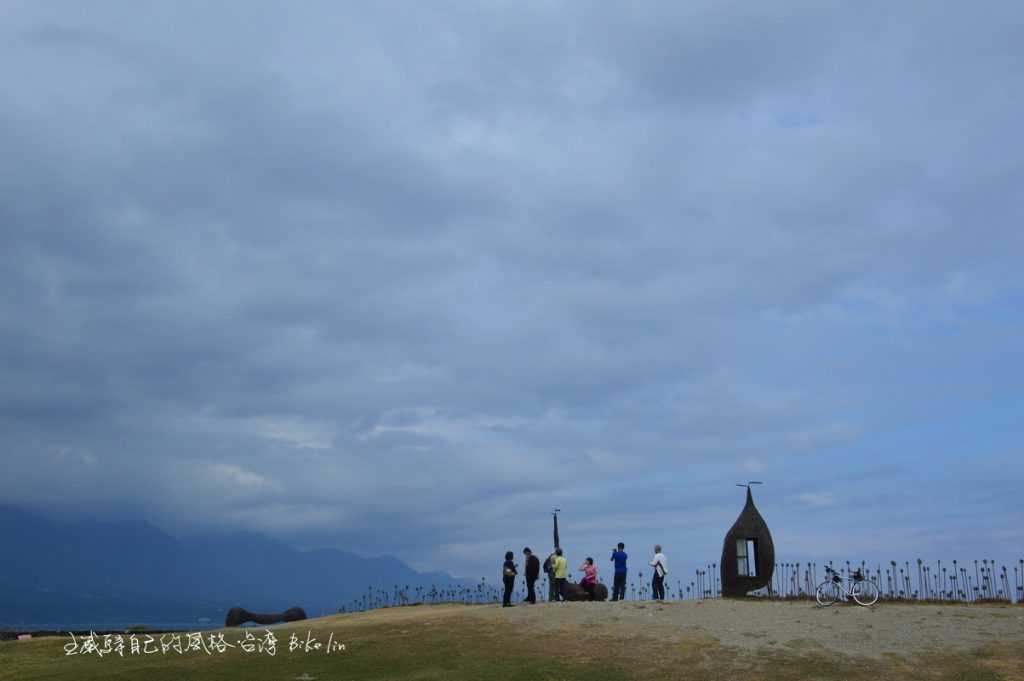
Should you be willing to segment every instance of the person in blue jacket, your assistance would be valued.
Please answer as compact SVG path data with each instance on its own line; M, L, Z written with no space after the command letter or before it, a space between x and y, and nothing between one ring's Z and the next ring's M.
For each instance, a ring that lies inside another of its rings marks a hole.
M611 557L611 561L614 562L614 575L612 601L625 600L625 589L627 573L627 555L624 550L624 542L619 542L617 546L613 551Z

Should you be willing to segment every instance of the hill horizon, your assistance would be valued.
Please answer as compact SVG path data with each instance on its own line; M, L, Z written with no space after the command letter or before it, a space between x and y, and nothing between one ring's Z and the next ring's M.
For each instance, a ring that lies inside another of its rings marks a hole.
M228 608L238 606L254 611L280 611L298 604L311 616L336 612L346 602L371 587L390 590L397 585L421 586L459 584L468 581L440 572L418 572L393 556L364 556L335 549L300 550L256 532L238 531L174 538L143 519L81 523L56 515L39 513L17 507L0 507L0 529L6 557L0 564L0 626L31 624L119 624L184 623L207 619L211 625L220 625ZM308 575L323 576L314 583Z

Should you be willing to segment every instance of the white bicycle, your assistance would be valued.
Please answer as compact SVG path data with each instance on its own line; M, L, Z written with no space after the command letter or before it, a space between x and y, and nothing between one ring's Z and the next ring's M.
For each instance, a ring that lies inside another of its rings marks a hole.
M825 607L830 606L842 597L852 597L855 602L862 606L870 606L877 602L879 595L879 588L875 583L863 576L860 570L856 570L847 581L847 586L843 585L844 580L836 571L826 566L826 573L827 579L818 586L816 592L816 600L819 605Z

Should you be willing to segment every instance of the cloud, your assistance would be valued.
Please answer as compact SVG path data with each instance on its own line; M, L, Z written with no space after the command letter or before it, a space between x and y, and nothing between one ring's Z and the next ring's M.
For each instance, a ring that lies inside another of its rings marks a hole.
M797 499L802 503L810 507L819 508L831 506L837 503L835 495L830 492L809 492L797 495Z
M209 474L216 481L246 490L259 491L275 487L267 479L262 476L234 465L224 464L214 464L209 467Z
M297 544L342 546L369 554L392 552L423 566L475 573L490 568L492 547L546 542L550 508L564 509L567 539L595 554L615 539L640 547L660 541L711 561L738 509L733 483L755 475L767 484L755 492L781 553L812 550L805 528L808 505L840 515L864 508L854 493L829 491L824 479L868 481L881 497L858 528L871 528L924 510L945 517L949 541L975 547L977 516L1020 519L1011 498L990 498L988 478L1020 484L1020 468L997 463L1014 451L1021 348L1022 167L1019 156L1020 8L995 2L984 10L801 2L772 8L712 3L588 6L521 2L392 8L386 5L171 4L142 7L6 4L0 12L0 75L7 88L0 124L0 427L5 434L0 501L64 509L143 513L167 528L241 527L266 531ZM901 551L900 538L853 528L864 550ZM952 512L935 499L954 482L965 490ZM922 549L949 547L947 540L922 533Z

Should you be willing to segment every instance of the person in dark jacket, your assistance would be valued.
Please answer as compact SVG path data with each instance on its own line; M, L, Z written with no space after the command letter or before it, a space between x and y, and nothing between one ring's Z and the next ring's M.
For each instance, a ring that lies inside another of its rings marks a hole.
M512 607L511 596L513 590L515 577L517 573L516 565L513 560L514 556L513 552L507 551L505 555L505 560L503 566L503 580L504 586L503 603L503 607Z
M540 567L540 560L534 555L529 547L526 547L522 550L525 557L525 577L527 589L527 595L525 601L535 605L536 602L535 583L539 577Z
M552 565L556 553L552 552L545 560L542 567L547 576L549 589L548 598L549 603L557 600L557 588Z

